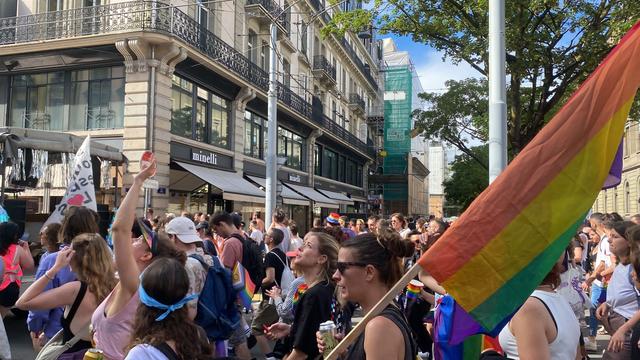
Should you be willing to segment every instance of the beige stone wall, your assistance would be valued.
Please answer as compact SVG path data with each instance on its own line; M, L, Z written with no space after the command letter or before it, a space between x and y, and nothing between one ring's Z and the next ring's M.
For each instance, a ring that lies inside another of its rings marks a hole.
M629 217L640 212L640 129L638 123L629 123L625 133L625 143L623 149L623 169L621 182L617 187L610 189L601 191L593 205L592 210L595 212L600 212L605 213L614 211L625 217Z
M430 215L434 215L438 218L442 217L444 213L443 210L444 200L444 196L442 195L429 195L429 213Z

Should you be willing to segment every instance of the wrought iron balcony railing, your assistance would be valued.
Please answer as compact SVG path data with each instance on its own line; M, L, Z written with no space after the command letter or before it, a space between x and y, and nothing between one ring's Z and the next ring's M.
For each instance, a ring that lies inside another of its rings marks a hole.
M363 113L364 113L365 109L365 102L359 94L355 93L351 93L349 96L349 106L353 107L354 109Z
M313 70L323 72L327 76L335 83L336 79L336 69L327 59L324 55L314 55Z
M375 150L373 147L369 147L366 143L353 134L348 131L337 123L325 115L323 115L321 119L318 119L319 124L323 129L325 131L334 134L345 141L349 143L357 148L361 151L375 158Z
M364 64L363 62L358 56L356 52L351 45L347 42L344 37L340 40L346 52L351 59L356 65L363 74L372 87L378 92L378 84L372 76L370 71L370 67Z
M282 28L286 30L287 34L285 35L289 36L290 29L290 25L287 14L277 3L272 0L247 0L247 6L257 5L261 6L264 10L269 16L277 21Z
M268 88L268 74L233 47L218 37L180 9L159 1L131 1L98 6L73 9L0 19L0 45L15 44L73 38L84 36L142 31L166 34L174 37L187 44L249 83L266 92ZM304 117L312 120L311 105L282 84L278 84L278 99ZM366 144L337 124L329 120L318 124L330 126L329 132L362 150L367 150ZM322 55L318 64L335 82L336 70ZM42 126L46 126L46 118Z

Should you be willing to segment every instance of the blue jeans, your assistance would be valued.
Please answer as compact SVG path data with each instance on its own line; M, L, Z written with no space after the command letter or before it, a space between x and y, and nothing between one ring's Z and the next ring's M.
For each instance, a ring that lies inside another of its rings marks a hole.
M589 336L597 336L598 320L595 314L596 310L600 304L606 300L606 288L597 285L592 283L591 288L591 300L589 326Z

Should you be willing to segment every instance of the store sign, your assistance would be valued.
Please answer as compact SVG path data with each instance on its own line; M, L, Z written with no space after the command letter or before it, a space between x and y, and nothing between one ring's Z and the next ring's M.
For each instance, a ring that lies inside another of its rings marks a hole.
M194 161L212 165L218 165L218 155L214 153L210 152L206 152L201 150L196 150L192 149L191 152L191 159Z
M300 175L294 174L289 174L289 181L290 181L294 182L299 183L301 182L301 178Z

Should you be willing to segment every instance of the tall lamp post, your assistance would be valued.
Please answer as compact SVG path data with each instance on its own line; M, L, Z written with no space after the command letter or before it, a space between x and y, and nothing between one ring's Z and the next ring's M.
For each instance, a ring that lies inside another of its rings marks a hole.
M506 89L505 52L505 11L504 0L489 0L489 183L493 182L504 169L507 164L507 128Z

